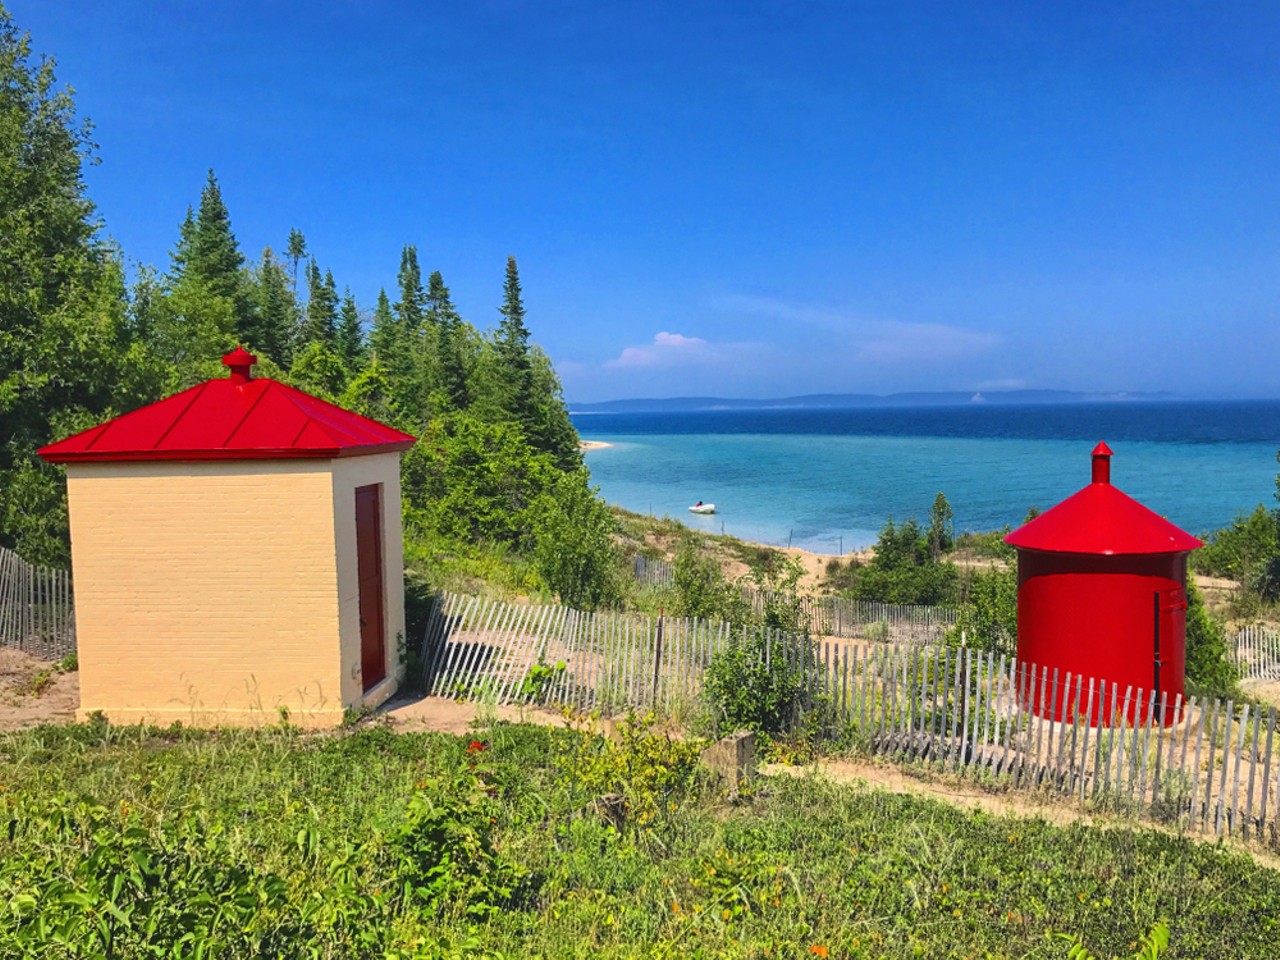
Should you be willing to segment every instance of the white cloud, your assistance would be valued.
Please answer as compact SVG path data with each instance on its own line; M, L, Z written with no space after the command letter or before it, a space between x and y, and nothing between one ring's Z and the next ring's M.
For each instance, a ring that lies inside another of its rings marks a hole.
M618 357L605 362L604 367L615 368L664 367L712 362L719 360L719 352L705 339L662 331L658 333L650 344L625 347Z
M765 298L735 295L721 299L718 304L723 310L740 312L770 320L777 324L801 324L833 333L837 337L833 348L848 350L845 360L860 360L880 365L940 363L970 358L983 354L999 346L1002 339L993 333L942 323L921 323L861 317L847 311Z

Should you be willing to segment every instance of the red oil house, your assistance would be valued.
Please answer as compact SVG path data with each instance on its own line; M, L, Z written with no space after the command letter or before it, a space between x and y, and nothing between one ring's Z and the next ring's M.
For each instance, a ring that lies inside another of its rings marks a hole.
M1005 537L1018 551L1018 662L1038 667L1040 676L1058 680L1057 694L1038 680L1028 696L1037 715L1065 721L1075 716L1077 679L1106 681L1106 695L1094 701L1090 721L1110 720L1113 691L1117 691L1117 710L1122 708L1126 692L1133 688L1129 719L1145 719L1146 709L1140 708L1155 690L1158 714L1162 695L1167 705L1164 723L1174 722L1173 702L1184 690L1187 555L1203 544L1110 484L1111 449L1101 442L1092 453L1092 483ZM1077 710L1083 715L1088 702L1082 695Z

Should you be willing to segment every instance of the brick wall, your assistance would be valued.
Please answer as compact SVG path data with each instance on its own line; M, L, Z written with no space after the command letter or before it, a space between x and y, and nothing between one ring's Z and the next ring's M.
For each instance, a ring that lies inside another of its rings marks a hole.
M115 722L277 723L279 706L287 707L292 720L308 726L338 723L343 715L345 661L339 627L351 614L339 612L338 565L335 549L335 460L186 464L69 464L68 479L81 685L81 718L99 709ZM396 544L399 530L397 489Z

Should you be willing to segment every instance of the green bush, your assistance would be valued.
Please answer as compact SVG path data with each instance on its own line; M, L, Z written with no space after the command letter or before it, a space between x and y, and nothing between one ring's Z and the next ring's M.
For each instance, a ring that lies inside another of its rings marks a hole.
M872 559L858 570L849 594L856 599L886 603L939 605L956 603L959 575L956 564L936 559L928 538L913 519L897 526L891 518L880 532Z
M1199 694L1218 697L1227 697L1236 695L1239 676L1223 624L1209 613L1193 577L1188 576L1187 593L1185 667L1187 681Z
M792 730L811 705L806 695L806 668L812 669L816 662L816 645L805 635L790 635L754 628L735 633L727 645L714 655L706 673L703 689L712 710L718 734L723 735L743 728L773 736Z
M534 503L531 512L535 544L533 555L535 568L547 587L559 595L562 603L589 610L614 603L620 597L619 574L619 556L613 540L616 524L613 516L589 485L589 475L584 468L573 472L554 475L547 491Z
M1277 533L1277 517L1260 504L1251 514L1239 516L1230 526L1201 536L1206 545L1190 554L1190 565L1198 573L1235 580L1250 587L1271 558L1280 554L1280 540Z
M974 570L969 577L964 598L955 625L948 633L948 642L959 645L962 641L970 647L994 650L999 653L1012 654L1017 650L1017 576L1011 568L995 567L988 570Z

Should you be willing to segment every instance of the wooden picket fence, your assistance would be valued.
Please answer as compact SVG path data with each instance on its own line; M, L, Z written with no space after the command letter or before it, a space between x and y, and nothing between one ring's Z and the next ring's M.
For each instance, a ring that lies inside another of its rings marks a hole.
M1261 680L1280 681L1280 632L1273 627L1255 626L1243 627L1237 634L1235 642L1235 659L1242 680Z
M0 648L15 648L46 659L57 659L76 650L76 641L73 592L70 572L29 564L10 549L0 548Z
M994 653L946 646L823 639L817 642L725 624L503 603L447 594L440 597L430 617L425 640L427 688L432 694L501 704L546 703L609 715L630 709L689 710L700 701L705 673L715 654L732 650L766 661L783 659L804 678L800 709L819 720L825 736L864 751L1018 789L1048 791L1092 808L1154 819L1194 831L1253 838L1280 850L1280 761L1273 763L1277 711L1250 704L1153 692L1030 665Z
M701 688L702 674L715 652L725 645L730 626L693 619L655 619L646 615L579 611L564 607L511 604L444 593L437 601L428 620L424 644L427 690L433 694L500 703L553 702L584 711L620 712L628 708L672 708L678 701L695 699Z
M799 599L802 614L808 618L813 632L823 636L849 638L874 636L879 639L901 642L938 642L956 624L958 608L923 605L896 605L830 596L804 596ZM674 581L674 566L668 561L636 555L633 559L633 572L636 582L646 586L660 588L670 586ZM754 614L759 615L770 595L744 587L741 594L750 605Z

